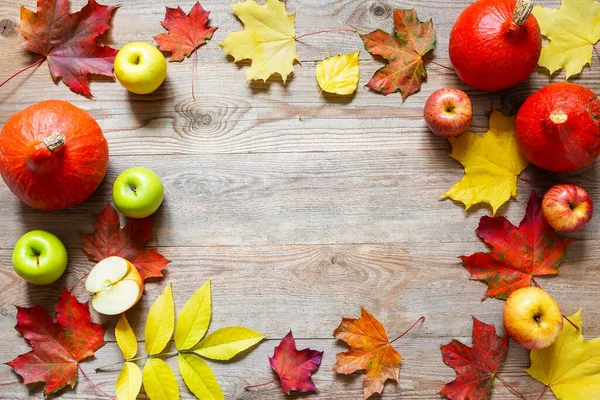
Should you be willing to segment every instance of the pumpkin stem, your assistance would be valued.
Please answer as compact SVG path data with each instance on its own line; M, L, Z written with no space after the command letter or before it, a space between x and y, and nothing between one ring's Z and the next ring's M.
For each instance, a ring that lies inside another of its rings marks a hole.
M64 145L65 141L65 137L57 132L55 132L42 139L43 143L45 144L49 151L54 152Z
M524 25L527 20L531 14L534 7L534 3L530 0L518 0L513 15L513 20L516 25L520 26Z

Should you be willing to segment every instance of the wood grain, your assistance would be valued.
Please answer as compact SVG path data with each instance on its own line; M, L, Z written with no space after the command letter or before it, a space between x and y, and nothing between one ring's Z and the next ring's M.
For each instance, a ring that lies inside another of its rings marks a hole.
M309 397L321 399L362 399L361 375L341 376L331 372L336 353L346 348L330 336L342 317L356 317L364 305L382 321L390 336L398 335L422 314L427 320L396 344L403 357L399 385L388 384L382 399L435 399L443 384L453 379L454 372L442 362L439 346L455 338L470 344L472 315L501 329L502 301L481 301L486 285L470 280L456 257L487 249L474 234L480 216L490 214L489 208L480 205L465 213L461 205L438 198L462 177L462 167L449 157L449 143L431 135L421 118L424 102L433 91L448 86L465 89L474 103L473 131L485 133L492 105L513 114L529 94L564 75L549 77L541 67L522 85L496 93L485 93L465 87L452 72L429 63L429 81L402 105L400 94L382 96L362 87L383 62L366 52L358 35L340 33L305 38L298 46L302 61L286 86L275 80L245 83L246 64L233 64L217 45L231 32L242 28L231 12L231 0L204 0L201 4L211 12L211 23L219 27L213 39L199 50L195 78L197 102L191 99L192 60L169 64L169 78L157 92L146 96L131 95L109 79L92 80L93 101L71 93L62 82L54 86L45 65L26 72L0 89L0 126L17 110L47 98L70 100L99 120L109 142L111 157L107 179L89 200L71 209L49 213L35 211L18 202L4 185L0 185L0 336L0 362L7 362L30 348L14 329L17 306L40 304L52 313L62 285L70 287L92 267L81 250L80 232L92 232L92 217L111 200L111 186L119 172L136 165L151 168L161 176L166 186L165 203L154 216L155 234L149 243L171 260L164 278L151 280L140 303L127 315L141 341L146 312L168 281L172 281L178 310L200 285L211 278L213 290L212 330L229 325L244 325L268 334L269 339L231 363L210 363L228 399L286 399L277 384L246 392L244 386L273 379L267 360L277 342L292 328L299 346L325 350L324 362L314 378L320 392ZM297 34L338 27L353 27L363 34L379 27L391 32L393 8L416 8L421 20L432 18L439 36L434 61L449 66L447 43L452 23L470 1L408 0L288 0L287 9L297 11ZM600 311L596 306L599 286L600 220L596 219L576 235L557 277L540 279L540 283L558 300L567 315L582 307L586 338L600 336ZM25 284L11 269L12 245L29 229L45 229L56 233L69 248L69 270L58 283L42 287ZM117 47L136 40L152 42L152 36L161 32L165 5L190 9L195 1L163 2L144 0L128 0L117 10L106 42ZM323 95L301 122L296 117L319 93L314 74L315 62L331 55L361 50L361 84L355 96ZM537 182L535 186L519 181L519 196L498 211L516 224L521 220L530 189L541 192L555 182L568 181L584 186L600 205L599 163L583 171L558 177L529 166L524 176ZM38 59L19 46L23 39L16 32L20 2L0 0L0 80ZM107 324L106 346L82 366L103 389L113 394L118 368L95 374L92 368L119 360L113 332L116 320L94 314L94 318ZM537 398L543 388L522 370L528 366L528 354L513 343L502 376L529 399ZM41 385L24 386L8 366L0 365L0 399L42 398ZM77 388L60 392L60 399L96 399L102 396L81 375ZM600 69L594 64L577 81L600 92ZM516 398L497 381L493 400ZM194 398L179 378L182 398ZM74 291L81 301L88 296L79 284ZM85 4L85 0L72 0L73 11ZM544 6L558 6L560 0L543 0ZM25 7L35 8L34 0L25 0Z

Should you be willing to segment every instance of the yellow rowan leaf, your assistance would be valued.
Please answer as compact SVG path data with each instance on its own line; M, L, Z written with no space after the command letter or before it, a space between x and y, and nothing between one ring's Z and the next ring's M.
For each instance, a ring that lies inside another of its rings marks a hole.
M193 352L205 357L216 360L229 360L238 354L263 340L265 336L251 329L243 327L228 327L217 330L209 335L194 347Z
M146 363L143 370L143 384L146 393L151 400L175 400L179 399L179 391L176 378L170 367L162 360L158 358L150 358Z
M178 350L188 350L195 346L204 336L209 326L211 317L211 300L210 279L195 292L185 305L179 314L175 331L175 343Z
M530 354L531 366L527 371L533 378L550 387L557 398L563 400L600 399L600 337L585 342L582 335L581 309L569 318L580 330L576 330L570 323L565 322L561 332L555 343L546 349L538 350L532 350Z
M450 155L464 166L465 173L464 177L440 198L450 198L463 203L466 209L477 203L484 202L491 205L494 215L500 206L509 200L511 196L516 197L517 191L517 176L528 166L528 161L520 152L516 141L514 129L514 117L506 117L499 110L494 110L490 116L490 130L483 135L477 135L469 131L458 137L449 139L453 149Z
M245 59L249 59L253 62L247 72L247 80L261 80L265 81L273 74L279 74L285 82L289 74L293 72L293 65L295 60L299 60L299 55L296 49L295 30L295 13L287 14L285 8L285 3L278 0L266 0L266 4L260 5L255 0L248 0L231 5L234 13L244 24L244 30L240 32L231 32L220 45L227 54L232 56L236 62Z
M342 95L348 95L353 93L358 87L359 73L359 58L360 50L354 53L338 55L327 58L317 64L316 71L316 78L322 90L326 92Z
M178 357L178 368L187 386L190 390L198 399L207 400L224 400L224 396L214 374L205 361L194 355L190 354L180 354Z
M123 357L126 360L133 358L137 354L138 346L136 337L124 313L122 313L118 322L115 328L115 334L116 340L118 345L121 350Z
M142 383L142 373L139 367L135 364L131 362L124 362L123 368L116 381L116 392L117 400L135 400L137 397L140 391Z
M584 67L592 62L594 44L600 40L600 3L595 0L563 0L559 9L545 8L538 5L534 8L533 13L538 21L542 33L550 42L542 48L539 64L548 69L551 74L560 69L565 69L567 79L580 73Z
M146 352L150 355L158 354L164 349L173 335L175 315L171 284L170 282L151 307L148 314L145 327L145 346Z

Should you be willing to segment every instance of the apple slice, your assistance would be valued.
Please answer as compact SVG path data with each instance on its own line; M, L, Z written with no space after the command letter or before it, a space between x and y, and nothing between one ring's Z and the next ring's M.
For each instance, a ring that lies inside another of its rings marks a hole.
M92 300L92 306L97 312L107 315L116 315L126 311L135 305L141 297L144 287L142 279L139 273L133 264L124 258L113 256L105 259L96 264L87 277L85 284L85 288L93 295Z

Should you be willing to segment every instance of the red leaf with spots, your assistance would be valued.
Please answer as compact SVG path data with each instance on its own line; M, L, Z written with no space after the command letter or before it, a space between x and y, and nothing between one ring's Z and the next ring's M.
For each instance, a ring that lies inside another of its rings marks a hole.
M56 305L57 321L56 323L40 305L30 308L18 307L16 330L28 341L32 348L30 352L19 356L7 364L23 377L25 384L40 382L45 382L44 395L54 393L68 385L74 387L77 381L77 375L78 363L88 357L92 356L94 352L104 345L104 329L101 325L92 322L87 303L79 303L73 295L63 288L62 293Z
M202 45L208 40L211 39L217 27L208 26L209 12L205 11L198 1L196 2L187 16L184 11L179 7L173 8L166 7L165 19L160 23L170 32L167 34L161 34L154 37L159 46L159 50L171 52L171 61L182 61L185 56L189 57L193 51Z
M409 10L395 9L394 16L395 33L391 35L379 29L365 35L361 35L366 50L375 55L380 55L390 63L376 71L366 87L387 95L399 90L404 100L420 90L422 82L426 79L427 75L423 57L435 48L436 34L432 21L422 22L418 19L415 10Z
M89 74L113 77L113 65L117 50L107 46L99 46L96 39L110 28L109 23L112 14L116 7L100 5L94 0L90 0L79 12L69 13L68 6L68 0L37 0L37 12L33 12L21 6L20 23L18 27L19 33L26 39L24 46L27 50L40 54L47 60L51 75L55 81L61 79L73 91L87 96L91 96L88 79Z
M455 340L447 345L440 346L444 363L454 369L457 374L457 378L443 387L440 394L454 400L472 399L485 400L491 398L495 379L507 356L509 343L508 337L497 337L494 324L487 325L473 317L473 329L472 336L473 346L469 347Z
M285 393L289 395L291 391L304 392L316 391L317 389L310 376L319 368L323 356L323 352L313 350L309 349L297 350L295 340L290 330L275 349L273 357L269 358L270 365L279 377L280 383Z
M144 280L151 277L162 277L161 271L171 262L155 250L143 247L152 235L152 222L149 217L141 219L130 219L124 228L120 228L119 213L108 203L104 210L95 217L95 231L91 234L83 234L83 247L90 261L98 262L110 256L119 256L132 262Z
M530 286L534 277L538 276L558 274L558 266L565 254L565 249L573 240L565 238L560 238L543 217L541 209L541 199L533 191L528 203L525 216L518 227L514 226L505 217L482 217L476 232L478 236L492 247L492 251L488 253L476 253L470 256L460 256L464 266L471 274L471 279L484 281L489 285L483 299L490 297L505 299L514 291L520 288Z

